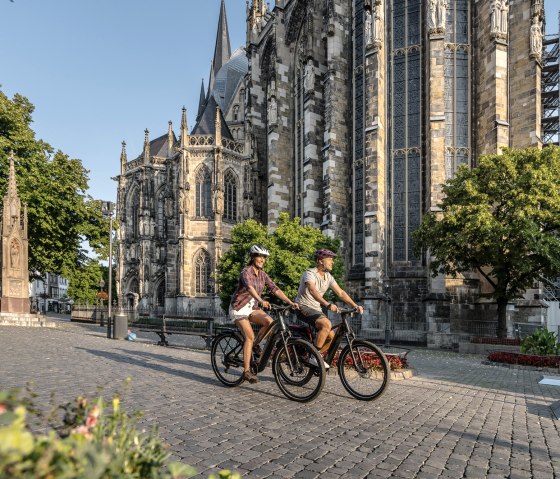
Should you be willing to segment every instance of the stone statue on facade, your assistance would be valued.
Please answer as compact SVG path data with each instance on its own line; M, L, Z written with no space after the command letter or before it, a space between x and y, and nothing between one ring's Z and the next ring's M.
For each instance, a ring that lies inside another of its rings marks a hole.
M502 0L501 9L501 17L500 32L504 35L506 35L508 31L508 23L509 9L508 0Z
M447 4L446 0L430 0L429 5L429 29L431 33L443 33L445 29L446 12Z
M530 29L530 55L536 57L540 57L542 53L542 32L539 20L536 15L533 19L533 23Z
M377 44L381 44L383 40L382 12L383 6L381 1L377 1L374 10L373 33L372 31L373 41Z
M372 15L369 9L365 11L364 32L366 47L371 47L373 44L373 39L374 37L372 23Z
M315 69L313 63L314 62L310 59L306 65L305 67L304 76L304 87L306 92L310 92L314 89L315 77Z
M274 96L273 96L269 99L268 106L268 123L271 124L276 124L277 122L277 104L276 100Z
M502 0L494 0L492 4L491 21L491 33L496 34L501 33L502 19L501 21L502 13Z

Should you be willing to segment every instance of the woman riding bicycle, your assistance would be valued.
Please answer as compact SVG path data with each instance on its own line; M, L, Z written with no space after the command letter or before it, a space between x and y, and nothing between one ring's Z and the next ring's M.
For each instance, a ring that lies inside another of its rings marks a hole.
M255 342L259 343L266 328L273 320L263 309L270 309L270 303L262 299L261 294L266 286L271 293L286 303L296 308L298 307L282 292L263 270L266 259L270 254L265 248L259 245L252 245L249 251L250 259L248 264L241 272L237 288L232 296L229 309L229 316L241 331L245 338L243 349L243 377L251 383L256 383L258 380L256 375L251 372L250 363L252 348L255 341L254 333L250 323L254 323L262 326Z
M339 312L338 306L322 298L329 288L343 301L363 315L363 307L356 304L348 294L339 286L334 278L329 272L332 271L334 259L336 255L333 251L326 249L320 249L315 252L316 267L307 269L303 274L295 301L301 308L297 312L297 318L313 327L317 330L315 345L321 354L327 351L333 337L331 322L327 317L326 311ZM325 362L325 368L330 367Z

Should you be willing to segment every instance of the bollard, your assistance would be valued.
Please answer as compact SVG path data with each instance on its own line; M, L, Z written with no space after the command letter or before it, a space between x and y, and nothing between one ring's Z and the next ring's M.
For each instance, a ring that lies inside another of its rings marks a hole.
M112 338L112 328L113 318L109 317L108 316L107 325L107 338Z

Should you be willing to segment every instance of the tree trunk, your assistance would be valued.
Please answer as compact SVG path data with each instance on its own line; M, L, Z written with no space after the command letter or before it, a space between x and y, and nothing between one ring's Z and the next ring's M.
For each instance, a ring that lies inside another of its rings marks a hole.
M497 298L498 314L498 321L497 334L498 338L502 339L507 337L507 305L508 301L507 298Z

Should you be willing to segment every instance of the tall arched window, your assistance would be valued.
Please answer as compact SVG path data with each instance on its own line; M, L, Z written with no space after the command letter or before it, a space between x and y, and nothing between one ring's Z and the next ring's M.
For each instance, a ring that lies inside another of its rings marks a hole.
M129 197L128 211L129 217L127 218L127 222L130 218L130 226L128 232L131 236L131 238L138 238L140 233L139 228L139 216L140 204L139 189L135 188Z
M157 288L156 297L156 306L161 307L165 306L165 297L166 287L165 280L162 280L159 284Z
M164 210L165 204L165 199L164 194L166 193L162 190L158 196L157 207L157 238L162 239L166 237L166 223Z
M200 250L196 255L194 260L195 266L195 294L208 294L212 293L211 286L209 282L211 274L211 262L210 255L204 250Z
M228 170L224 177L224 186L225 190L224 199L224 219L233 222L237 220L237 181L236 177L232 171Z
M212 213L211 198L211 177L208 168L203 166L198 172L196 176L196 188L195 192L196 198L196 216L203 218L210 218Z
M235 105L233 108L233 121L238 121L239 119L239 105Z

